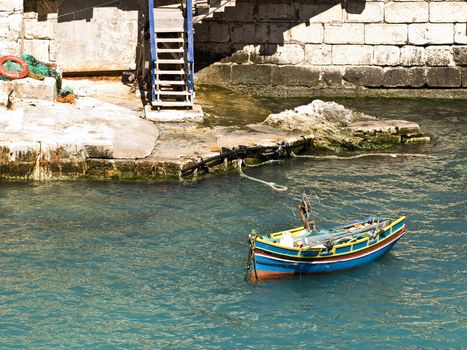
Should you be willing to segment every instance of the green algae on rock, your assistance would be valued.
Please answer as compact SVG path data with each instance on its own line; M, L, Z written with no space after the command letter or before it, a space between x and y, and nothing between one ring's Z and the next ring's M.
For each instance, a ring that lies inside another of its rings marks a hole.
M388 145L416 143L412 139L417 142L429 142L429 137L424 136L417 123L401 120L381 120L360 112L355 112L335 102L324 102L320 100L315 100L311 103L278 113L269 115L263 124L276 128L287 131L293 134L299 133L314 140L314 148L332 150L336 151L345 149L349 150L386 148Z

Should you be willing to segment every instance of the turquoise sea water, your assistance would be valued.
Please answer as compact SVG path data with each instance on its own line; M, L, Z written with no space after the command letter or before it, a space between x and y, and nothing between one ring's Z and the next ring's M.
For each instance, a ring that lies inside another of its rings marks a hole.
M462 101L433 101L346 99L338 101L350 107L386 118L400 117L418 122L423 130L434 138L431 144L398 148L395 152L420 153L431 157L380 157L328 161L293 159L277 165L244 170L249 175L288 186L289 192L277 193L264 186L232 174L183 183L97 182L0 183L0 349L403 349L463 349L467 347L466 218L466 103ZM291 210L304 190L315 192L321 200L314 205L322 227L369 214L408 215L408 233L388 254L376 262L357 270L330 275L297 277L252 284L243 281L248 232L254 228L263 233L299 225ZM308 102L303 99L263 100L263 104L275 111Z

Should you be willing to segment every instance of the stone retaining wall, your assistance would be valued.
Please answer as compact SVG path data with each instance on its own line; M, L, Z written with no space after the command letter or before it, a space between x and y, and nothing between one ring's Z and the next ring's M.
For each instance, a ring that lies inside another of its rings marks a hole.
M38 21L38 14L33 12L27 12L23 14L24 22L24 27L23 53L31 53L39 60L46 62L57 62L57 44L56 40L57 20L57 14L55 13L48 14L45 20Z
M372 88L440 88L457 89L467 87L467 1L379 0L237 0L235 5L195 26L195 38L197 82L279 91L282 86L290 91L313 87L324 88L337 88L361 86ZM139 24L144 23L143 16L147 0L125 0L99 7L101 0L63 2L59 0L24 0L24 15L23 0L0 0L0 55L30 53L44 61L57 62L64 72L90 72L134 69L135 65Z
M0 0L0 56L11 55L17 55L20 51L20 41L22 30L23 0Z
M116 6L104 7L93 6L104 3L101 1L78 1L67 3L56 0L48 0L47 5L39 1L25 0L24 26L25 36L23 52L32 54L40 60L44 61L57 62L64 72L89 72L121 70L130 70L135 68L137 38L138 34L138 11L135 7L123 9ZM131 0L123 0L118 3L129 3Z
M80 0L65 2L58 0L0 0L0 56L11 54L16 55L23 53L31 53L38 59L45 62L56 62L64 72L85 72L130 70L135 68L139 14L147 1L141 0L121 0L113 3L99 0ZM109 4L105 7L99 7L102 3Z
M267 84L277 87L349 87L362 86L372 88L454 88L467 87L467 1L422 1L418 0L396 1L318 1L238 0L236 5L196 26L196 52L205 67L198 75L198 81L225 85L260 86Z

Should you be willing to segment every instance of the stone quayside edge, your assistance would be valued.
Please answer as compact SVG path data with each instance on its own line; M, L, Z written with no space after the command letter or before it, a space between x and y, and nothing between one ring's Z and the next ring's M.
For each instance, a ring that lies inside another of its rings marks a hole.
M230 149L231 153L211 163L204 163L202 157L196 160L200 166L193 169L194 161L164 161L153 159L112 159L104 150L97 147L89 147L87 157L69 157L65 154L61 154L62 149L51 150L46 156L41 150L39 142L36 149L30 148L28 152L18 152L13 156L8 147L4 146L0 147L0 180L61 180L82 178L99 179L144 180L160 180L175 179L183 177L188 178L199 173L206 173L208 169L203 165L208 165L210 170L214 172L233 171L236 167L234 160L238 158L244 158L251 163L256 163L270 159L277 159L290 158L290 152L300 153L313 148L313 139L303 137L294 137L282 145L267 145L250 147L253 151L240 147ZM392 139L406 144L426 142L426 137L408 137L399 135ZM263 151L258 152L254 149L265 147ZM187 170L182 174L183 169Z

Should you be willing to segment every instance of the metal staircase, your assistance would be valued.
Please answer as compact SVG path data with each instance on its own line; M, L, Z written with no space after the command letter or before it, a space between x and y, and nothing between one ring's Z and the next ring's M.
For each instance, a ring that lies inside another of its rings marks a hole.
M194 90L193 78L194 74L192 7L191 0L186 1L186 12L180 4L161 6L154 8L154 0L149 0L149 15L151 50L151 73L152 77L151 90L151 106L156 109L167 108L171 109L184 108L189 109L193 108Z
M153 0L148 0L151 60L150 64L151 78L151 105L153 109L175 109L179 108L192 109L194 100L194 61L193 24L207 18L212 17L214 12L223 12L226 6L235 6L235 0L157 0L158 4Z

